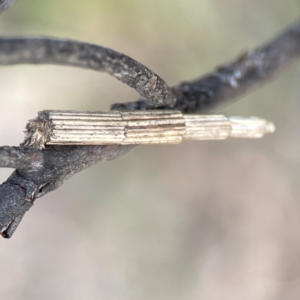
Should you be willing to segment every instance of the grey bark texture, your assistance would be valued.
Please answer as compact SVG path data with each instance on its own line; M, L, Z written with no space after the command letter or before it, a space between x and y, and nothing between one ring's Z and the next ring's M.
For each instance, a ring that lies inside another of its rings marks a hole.
M47 147L42 151L20 147L0 147L0 159L1 167L8 167L17 168L8 179L7 181L0 186L0 228L2 236L7 238L11 237L26 211L31 207L36 199L58 188L66 180L76 173L100 161L113 159L129 151L134 146L117 146L55 146Z
M285 66L294 61L300 54L300 22L297 22L272 41L263 46L240 57L235 61L219 68L214 72L192 82L185 82L171 88L157 75L149 69L136 61L125 55L112 50L95 45L67 40L43 38L0 38L0 65L21 64L52 64L76 66L106 72L138 91L142 97L139 101L123 104L113 105L112 109L123 109L130 110L159 108L180 110L184 112L201 112L212 111L231 103L255 88L267 82ZM0 147L0 167L16 169L8 179L0 187L0 232L3 237L10 238L19 224L27 210L31 208L36 199L58 188L66 180L76 173L100 161L113 159L131 150L134 146L115 145L113 146L48 146L42 151L25 147ZM14 1L0 1L0 12L10 6Z
M0 40L0 65L31 64L48 64L72 66L84 68L107 73L136 90L151 107L174 107L176 99L171 90L161 78L149 69L140 63L126 55L110 49L95 45L70 40L46 38L39 37L33 38L2 38Z
M300 22L299 20L272 40L254 50L246 52L238 57L236 60L218 68L210 74L205 75L191 82L183 82L176 86L171 88L176 97L176 104L171 108L187 113L191 113L195 112L202 113L209 113L233 103L250 92L266 83L279 73L282 69L300 57ZM113 104L111 108L114 110L128 110L151 109L153 108L143 99L134 102Z

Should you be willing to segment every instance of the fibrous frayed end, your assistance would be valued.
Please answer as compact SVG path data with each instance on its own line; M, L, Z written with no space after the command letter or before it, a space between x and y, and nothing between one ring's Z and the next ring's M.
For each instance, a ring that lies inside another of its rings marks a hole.
M24 131L25 135L24 142L20 145L27 147L35 148L41 150L45 148L46 143L50 141L50 138L52 134L52 126L51 121L50 121L41 115L39 115L36 119L30 120L29 121L26 126L26 130Z

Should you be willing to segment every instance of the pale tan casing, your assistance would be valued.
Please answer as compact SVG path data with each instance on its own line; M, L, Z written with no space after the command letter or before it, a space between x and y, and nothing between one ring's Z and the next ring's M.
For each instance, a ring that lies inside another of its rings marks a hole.
M65 111L43 111L42 115L47 118L47 121L51 122L52 132L50 139L46 144L53 145L105 145L118 144L122 145L131 144L160 144L179 143L185 140L203 140L226 139L230 137L239 138L261 138L267 133L272 133L275 129L274 125L266 120L255 118L227 117L223 115L185 115L178 111L165 111L143 111L121 112L117 111L105 112L87 112Z

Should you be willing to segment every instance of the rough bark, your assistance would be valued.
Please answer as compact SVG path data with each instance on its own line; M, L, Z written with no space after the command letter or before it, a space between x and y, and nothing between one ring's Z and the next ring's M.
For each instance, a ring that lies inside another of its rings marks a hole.
M2 37L0 40L0 65L31 64L49 64L71 66L79 67L107 73L136 90L151 107L174 107L176 99L171 90L162 79L148 68L135 60L126 55L108 48L103 47L86 43L63 39L41 38L43 37L29 38L6 38Z
M48 147L42 151L20 147L0 147L0 162L3 167L2 161L4 161L4 167L8 167L17 168L8 179L7 181L0 186L0 230L3 237L7 238L11 237L25 213L33 204L36 199L58 188L66 180L76 173L100 161L113 159L129 151L133 146L115 146L54 146Z
M99 46L66 40L39 38L0 38L0 64L4 65L25 63L36 64L56 64L77 66L106 72L137 90L142 96L141 101L114 105L113 109L150 109L159 107L168 109L172 108L186 112L205 111L211 111L228 104L271 79L281 69L299 57L300 51L300 21L289 28L277 38L263 46L238 58L235 62L229 64L195 81L182 83L170 89L161 78L146 67L125 55ZM43 151L22 147L0 147L0 167L16 168L7 181L0 186L0 231L3 237L10 238L26 212L33 204L36 199L56 189L66 180L76 173L102 160L113 159L129 151L134 146L47 146ZM0 12L10 6L14 1L0 0Z
M184 112L192 112L205 113L214 111L230 104L236 101L248 93L270 81L275 76L284 68L300 57L300 21L298 21L288 28L278 36L255 50L247 52L240 56L234 61L217 68L217 70L191 82L184 82L172 88L173 91L176 96L176 105L172 108ZM129 110L152 109L142 98L137 102L121 103L112 105L112 110Z

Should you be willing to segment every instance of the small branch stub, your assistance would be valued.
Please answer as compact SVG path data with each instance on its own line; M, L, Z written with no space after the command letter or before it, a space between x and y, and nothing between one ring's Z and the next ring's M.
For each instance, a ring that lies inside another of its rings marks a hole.
M178 111L170 111L161 110L157 111L140 111L120 112L116 111L106 112L87 112L65 111L45 111L39 112L38 116L35 120L30 120L26 127L25 138L23 145L41 149L45 148L45 145L119 145L142 144L176 144L186 140L211 140L226 139L230 137L239 138L262 138L265 134L274 132L275 128L273 124L265 120L256 118L227 117L223 115L185 115Z

